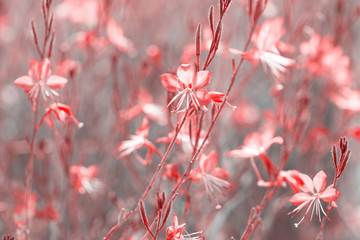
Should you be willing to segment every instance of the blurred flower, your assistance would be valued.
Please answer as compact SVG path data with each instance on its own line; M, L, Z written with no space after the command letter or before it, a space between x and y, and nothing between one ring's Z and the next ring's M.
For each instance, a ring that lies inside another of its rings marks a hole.
M297 193L289 200L292 204L298 206L288 214L296 214L304 207L308 206L305 214L298 223L294 223L296 228L304 219L308 213L311 208L312 208L310 220L311 221L313 216L314 210L319 222L321 222L321 212L326 218L327 216L324 210L320 201L322 200L328 203L331 203L334 208L337 205L333 202L340 196L340 193L331 185L325 189L326 185L326 180L327 176L323 171L319 171L316 175L312 181L309 176L305 174L298 174L302 181L297 185L302 192Z
M92 195L96 194L103 191L104 186L102 182L97 178L98 176L98 166L92 165L88 167L85 167L81 165L74 165L70 167L70 171L71 181L74 188L78 193L83 194L87 192Z
M261 61L265 70L266 71L270 70L271 74L278 79L283 79L281 72L285 72L288 70L286 68L295 65L295 60L281 56L278 49L278 45L283 46L284 44L279 40L285 32L284 28L282 27L283 21L282 17L277 17L276 19L270 20L265 21L261 27L258 27L256 31L253 35L251 40L255 45L255 47L246 52L239 51L239 50L230 48L229 50L234 54L239 55L243 57L251 63L254 67L258 66L259 62Z
M129 140L122 141L118 146L115 151L114 154L119 154L117 158L119 158L117 159L123 158L131 154L131 153L135 153L135 155L139 162L143 164L144 165L148 165L150 162L154 153L154 152L158 152L157 148L152 144L152 142L147 139L147 138L149 131L149 125L147 117L144 117L143 120L142 124L136 132L135 135L131 135ZM147 159L144 159L136 153L136 150L140 149L140 148L144 147L148 148L148 152L146 158Z
M83 127L84 123L83 122L79 122L74 116L71 111L71 107L61 103L52 103L47 109L44 115L40 121L38 125L38 128L44 120L46 124L52 128L55 134L55 135L59 136L58 132L56 130L55 125L52 118L52 114L63 124L64 124L68 121L73 121L79 128Z
M266 152L266 151L271 145L276 143L278 144L282 144L283 142L283 138L279 136L275 137L274 138L275 129L273 128L268 128L263 134L256 132L249 134L244 140L244 145L239 147L235 150L228 152L228 155L232 157L247 158L256 157Z
M178 165L171 163L170 164L166 164L164 170L163 176L169 179L170 181L173 180L177 183L181 178L180 174L179 173Z
M301 53L306 57L305 64L309 72L316 76L325 77L329 78L332 82L339 86L348 86L351 82L350 62L350 58L346 56L343 56L343 50L341 46L334 46L331 36L320 37L322 36L316 34L311 37L309 41L300 43L300 49Z
M116 21L115 20L111 18L107 20L106 27L107 34L110 42L116 46L119 51L127 53L132 55L136 53L136 51L134 47L132 42L127 38L124 36L124 32L121 26L117 25Z
M55 10L56 16L60 19L69 19L72 23L79 24L86 24L88 28L93 28L97 23L99 19L99 13L104 9L103 5L101 1L93 0L83 0L79 1L71 0L65 0L57 6Z
M210 193L213 196L217 204L216 209L222 208L218 201L215 191L222 193L222 188L228 189L232 185L226 180L228 177L228 173L224 169L216 167L218 160L218 156L216 151L211 151L209 155L206 155L202 153L199 156L199 163L197 169L192 169L189 174L189 178L195 182L199 184L202 179L204 182L205 188L210 200Z
M343 87L339 89L336 89L336 91L330 91L327 93L329 100L335 104L338 107L342 109L351 111L358 112L360 111L360 91L358 90L353 90L349 88L345 87Z
M180 225L178 224L178 220L175 214L173 216L173 226L168 227L166 233L166 240L193 240L204 239L204 237L198 236L196 236L202 233L200 232L188 234L183 234L182 232L184 231L185 225L185 224Z
M202 89L208 85L211 79L211 72L205 71L194 72L189 64L181 64L177 70L177 76L169 73L162 74L160 77L163 85L169 92L177 93L175 97L168 103L167 107L171 105L174 101L180 97L180 99L174 112L180 112L190 108L190 102L198 109L206 110L205 104L210 103L211 99L210 94L206 91ZM183 104L186 97L186 106L184 110L179 110Z
M46 103L48 97L54 98L54 96L60 96L54 89L62 88L67 84L67 79L56 75L51 75L50 62L48 58L46 58L39 63L36 59L31 59L30 64L30 68L27 76L20 77L15 80L14 84L24 89L25 92L28 96L32 104L33 110L36 110L37 99L40 91Z
M258 157L261 159L267 170L270 178L276 175L277 168L271 160L266 154L266 150L273 144L277 143L278 144L283 144L283 138L279 136L274 137L275 129L271 127L266 129L263 134L255 132L247 136L244 140L244 145L239 147L235 150L227 152L228 157L251 158Z

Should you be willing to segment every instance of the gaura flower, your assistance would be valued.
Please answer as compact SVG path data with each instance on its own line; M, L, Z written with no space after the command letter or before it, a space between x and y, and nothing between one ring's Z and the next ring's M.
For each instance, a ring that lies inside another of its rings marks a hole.
M255 132L247 136L244 141L244 145L240 146L236 149L229 152L226 154L230 157L246 158L250 158L259 157L264 164L267 170L270 178L276 171L276 167L269 157L266 155L266 151L271 145L276 143L281 145L283 142L283 138L279 136L274 137L275 129L273 128L268 128L265 132L261 134L262 133Z
M20 77L15 80L14 84L22 88L29 98L31 102L34 112L36 109L37 99L40 92L42 94L46 103L48 97L52 98L61 96L53 89L63 88L66 84L68 80L62 77L55 75L51 75L50 62L48 58L46 58L39 63L37 60L33 59L30 60L30 68L28 72L28 75Z
M168 227L166 233L166 240L198 240L202 239L204 240L204 237L198 236L196 236L202 233L200 232L198 232L189 234L185 234L181 233L186 230L183 229L185 228L185 224L178 225L178 219L174 213L173 218L173 226Z
M219 192L219 193L223 194L223 188L227 189L231 187L231 184L226 180L228 177L228 173L223 169L216 166L218 162L218 156L216 151L212 151L208 156L202 153L199 156L199 163L197 169L192 169L189 174L189 178L195 182L199 184L202 179L210 201L210 195L213 196L217 204L216 208L220 210L221 206L219 203L215 192Z
M140 163L144 165L148 165L150 162L154 153L157 149L153 144L152 142L147 139L147 138L149 131L149 126L148 119L144 116L142 124L136 132L135 135L131 135L129 140L122 141L118 146L114 153L119 154L117 158L119 159L127 156L134 152L136 157ZM136 153L136 150L140 149L140 148L144 147L148 148L148 151L146 159L144 159Z
M280 17L272 20L268 20L264 22L262 26L258 27L251 40L256 46L247 52L243 52L236 49L230 48L229 50L234 54L239 55L243 57L251 63L254 67L258 66L259 62L261 61L265 70L266 71L270 70L271 74L277 79L283 79L281 72L285 72L288 70L286 68L295 65L295 60L281 56L279 50L278 51L279 45L285 45L279 40L285 32L284 28L282 27L283 23L283 19Z
M109 40L119 51L127 53L131 55L136 54L136 51L133 44L129 39L125 37L124 32L121 26L118 25L114 19L110 18L109 18L106 23L106 29Z
M72 113L71 111L71 107L67 105L60 103L53 103L47 108L45 113L38 125L39 128L41 124L44 120L48 126L52 128L56 136L60 136L56 129L53 120L52 115L53 115L63 124L64 124L69 121L73 121L78 127L79 128L83 127L84 123L83 122L79 122Z
M343 50L341 46L334 46L332 37L328 36L322 36L315 34L308 41L300 43L300 51L305 58L306 56L305 66L309 72L319 77L326 77L333 83L337 86L349 86L351 82L350 59L349 57L343 55Z
M81 165L74 165L70 167L70 173L72 184L74 188L78 193L83 194L87 192L92 195L93 195L102 191L104 186L102 182L97 178L98 176L98 167L94 165L88 166L90 167L85 167Z
M178 93L173 98L168 104L167 107L169 107L176 99L180 98L174 112L179 112L184 111L190 108L190 103L197 109L207 110L206 109L205 105L211 102L211 97L209 93L202 88L206 87L210 82L211 78L211 72L207 71L202 71L196 72L192 70L190 64L181 64L177 70L177 76L170 73L161 74L160 78L163 86L170 92ZM186 105L185 109L179 111L179 110L186 99Z
M324 171L319 171L315 176L313 180L306 174L299 174L302 181L298 183L298 187L302 192L297 193L289 200L292 204L297 206L294 210L287 214L291 214L296 213L292 216L294 216L305 207L308 206L305 214L298 223L294 223L296 228L305 218L311 209L311 213L310 222L312 219L314 211L319 221L321 224L321 213L328 219L326 212L325 212L320 200L329 203L334 207L337 205L333 202L340 196L340 193L331 185L325 189L326 185L326 179L327 177Z

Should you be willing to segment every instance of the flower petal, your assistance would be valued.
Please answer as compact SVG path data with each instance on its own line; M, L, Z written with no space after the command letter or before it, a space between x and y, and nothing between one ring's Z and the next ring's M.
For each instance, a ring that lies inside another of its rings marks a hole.
M299 190L300 188L303 192L308 193L315 194L314 191L314 187L313 182L309 176L305 174L300 173L298 176L300 177L301 183L299 183Z
M216 151L214 150L212 151L211 151L209 155L202 158L200 159L203 160L199 162L199 165L204 172L208 172L214 169L216 166L218 162L218 156Z
M162 74L160 77L162 84L169 92L177 92L182 89L179 79L174 75L169 73L164 73L166 74Z
M336 200L340 195L340 193L335 189L331 186L330 185L327 189L319 194L320 198L324 201L329 203Z
M299 206L305 202L309 200L313 197L306 193L296 193L290 200L291 203L296 206Z
M314 186L316 190L318 193L324 190L326 186L326 179L327 177L325 173L323 172L325 171L322 171L318 172L315 176L313 180Z
M200 71L196 73L193 79L193 87L196 89L201 89L208 85L211 79L211 75L212 76L210 71Z
M178 67L177 71L177 75L180 81L187 86L192 83L192 79L194 78L194 72L191 68L190 64L182 64Z
M28 73L29 76L37 80L41 79L40 78L39 73L38 69L39 71L39 62L35 59L31 59L30 62L30 67Z
M255 157L259 155L259 152L255 149L247 147L243 147L238 149L230 151L227 155L230 157L248 158Z
M204 106L210 103L211 101L211 96L206 90L200 89L195 92L195 96L201 106Z
M46 82L46 85L51 88L54 89L62 88L67 84L68 80L62 77L55 75L53 75L49 77Z
M214 176L221 179L227 179L228 177L228 172L225 170L221 168L217 167L213 169L210 174L213 176Z
M47 58L45 58L40 64L38 67L38 72L40 79L37 80L43 80L51 74L50 65L50 60Z
M31 90L31 89L34 85L34 81L31 77L27 76L23 76L18 78L14 81L14 83L15 85L24 89L25 92L27 92Z

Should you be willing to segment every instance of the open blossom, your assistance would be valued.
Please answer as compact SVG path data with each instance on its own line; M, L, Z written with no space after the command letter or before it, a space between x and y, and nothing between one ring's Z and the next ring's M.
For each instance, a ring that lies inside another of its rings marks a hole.
M266 151L271 145L276 143L281 145L283 142L283 138L279 136L274 137L275 129L273 128L268 128L265 132L261 134L262 133L255 132L247 136L244 141L244 145L240 146L236 149L228 152L228 156L233 157L244 158L248 158L259 157L263 162L270 176L272 176L276 167L269 157L266 155Z
M150 142L147 138L149 131L149 126L148 119L144 116L142 124L136 132L135 135L131 135L129 140L122 141L118 146L116 150L115 149L115 154L119 154L117 159L123 158L131 154L131 153L135 153L135 155L139 162L145 165L149 164L155 151L157 151L156 147ZM136 150L140 149L140 148L144 147L148 148L148 152L145 160L140 155L136 153Z
M290 200L291 203L297 207L292 211L289 214L295 213L295 215L305 207L308 206L304 216L303 216L299 222L294 225L297 227L303 221L311 209L311 213L310 222L313 216L314 210L319 222L321 222L321 213L327 218L327 215L322 205L320 200L323 200L324 202L331 203L334 208L337 205L333 202L340 196L340 193L331 185L325 189L326 185L326 180L327 176L322 170L315 175L313 181L309 176L305 174L298 174L302 181L299 183L298 188L302 191L295 194Z
M15 80L14 84L22 88L28 96L32 104L33 109L35 112L38 96L40 92L46 102L48 97L53 98L55 96L59 97L59 95L54 89L62 88L67 84L67 79L56 75L51 75L50 62L48 58L46 58L40 62L34 59L30 59L30 68L28 72L28 75L20 77Z
M52 116L56 116L54 117L59 120L62 124L64 124L69 121L73 121L79 128L83 127L84 123L78 121L72 113L71 111L71 107L67 105L60 103L52 103L47 109L38 126L40 126L43 120L46 124L53 129L54 133L58 136L59 135L55 127Z
M119 118L121 118L127 121L131 120L142 113L143 113L150 119L157 122L157 123L161 125L165 125L167 123L167 119L166 114L159 105L155 104L153 99L146 89L140 87L138 97L138 104L128 109L123 110L119 112Z
M201 180L203 180L209 199L211 194L213 196L217 204L216 209L222 208L219 203L215 192L222 193L223 188L227 189L231 187L231 184L226 180L228 177L228 173L223 169L216 166L218 162L218 156L216 151L212 151L208 156L202 153L199 156L199 163L197 169L192 169L189 174L189 178L196 183L200 183Z
M81 165L74 165L70 167L70 173L72 184L75 190L79 193L83 194L87 192L92 195L101 192L103 189L103 183L97 178L98 176L98 167L94 165L88 166L90 167L85 167Z
M116 21L115 20L110 18L109 20L108 18L106 25L106 29L109 40L113 45L117 47L119 51L124 52L130 54L135 54L136 52L132 42L127 38L124 36L124 32L121 26L117 25Z
M305 65L309 72L319 77L324 77L328 78L331 82L339 86L348 86L351 82L350 59L349 57L343 55L343 50L341 46L334 46L332 38L329 36L320 37L322 36L315 34L308 41L300 43L300 50L302 55L306 57Z
M173 225L167 228L166 235L166 240L196 240L203 239L205 238L198 235L202 233L200 232L199 232L188 234L183 234L184 228L185 228L185 224L178 225L178 219L174 213L173 218Z
M77 24L86 24L89 28L93 28L99 20L99 12L104 11L104 7L101 1L93 0L83 0L79 1L69 0L65 0L56 7L55 11L58 18L63 19L69 19L72 23Z
M272 20L268 20L264 22L262 26L257 29L253 36L251 40L255 45L255 47L246 52L242 52L238 50L234 49L228 49L234 54L242 56L247 60L254 66L258 66L259 62L261 61L266 71L270 70L271 74L278 79L282 79L281 72L285 72L288 70L286 68L295 65L295 60L281 56L278 47L285 45L279 40L285 32L284 28L282 27L283 23L283 19L280 17L277 18Z
M337 91L330 91L326 94L330 101L331 101L338 107L342 109L351 111L358 112L360 111L360 91L358 90L353 90L349 88L345 87L340 88L342 89L337 89Z
M173 99L168 103L167 107L171 105L176 99L180 98L180 99L176 107L175 112L179 112L179 110L183 104L186 99L186 106L184 110L189 109L191 103L198 109L206 110L205 104L210 103L211 99L210 94L202 88L207 86L210 82L211 78L211 72L207 71L203 71L195 72L189 64L181 64L177 70L177 76L170 73L165 73L160 76L162 84L170 92L177 93Z

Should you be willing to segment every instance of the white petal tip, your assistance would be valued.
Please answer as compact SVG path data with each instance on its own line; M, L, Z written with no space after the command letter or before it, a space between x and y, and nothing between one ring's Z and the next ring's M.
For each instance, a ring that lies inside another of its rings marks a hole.
M84 125L83 121L82 123L81 121L78 125L78 128L82 128Z
M222 206L221 205L217 205L215 208L218 210L222 208Z

